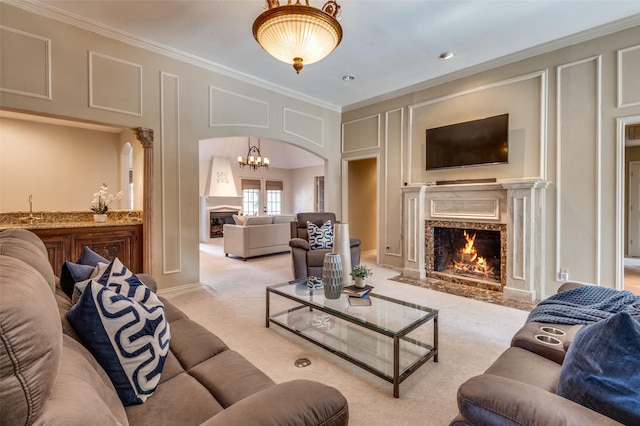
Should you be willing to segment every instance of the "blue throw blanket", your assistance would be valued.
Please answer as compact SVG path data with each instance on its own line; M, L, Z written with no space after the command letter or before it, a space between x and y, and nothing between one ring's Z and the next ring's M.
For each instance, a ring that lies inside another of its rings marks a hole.
M595 286L583 286L574 289L560 292L539 303L530 313L527 322L541 322L572 325L577 324L590 324L608 318L618 312L627 312L640 322L640 297L628 291L619 291L614 289Z

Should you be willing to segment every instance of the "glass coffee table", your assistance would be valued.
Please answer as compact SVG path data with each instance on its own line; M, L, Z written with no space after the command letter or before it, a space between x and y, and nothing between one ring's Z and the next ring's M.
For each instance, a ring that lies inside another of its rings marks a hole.
M266 288L266 327L273 323L355 364L393 384L393 396L399 398L399 385L422 365L432 358L438 362L438 314L437 310L370 292L371 306L351 306L347 296L343 293L338 300L325 298L323 289L315 290L308 288L305 282L294 282L271 285Z

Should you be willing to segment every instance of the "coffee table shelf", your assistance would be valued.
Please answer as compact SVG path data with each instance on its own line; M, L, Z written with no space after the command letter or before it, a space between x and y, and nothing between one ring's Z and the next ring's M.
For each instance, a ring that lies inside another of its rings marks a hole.
M311 290L303 283L283 283L267 287L266 294L266 327L273 323L351 362L393 384L393 395L399 398L399 384L430 359L438 360L438 311L430 308L376 294L370 293L372 306L350 306L346 294L337 299L325 299L323 290Z

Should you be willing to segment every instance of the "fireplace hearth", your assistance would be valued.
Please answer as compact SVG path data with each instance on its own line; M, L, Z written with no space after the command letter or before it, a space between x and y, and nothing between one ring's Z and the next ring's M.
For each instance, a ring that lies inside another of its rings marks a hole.
M506 282L506 276L504 272L506 268L506 225L502 224L478 223L447 221L426 221L426 253L426 274L430 277L490 290L501 291Z

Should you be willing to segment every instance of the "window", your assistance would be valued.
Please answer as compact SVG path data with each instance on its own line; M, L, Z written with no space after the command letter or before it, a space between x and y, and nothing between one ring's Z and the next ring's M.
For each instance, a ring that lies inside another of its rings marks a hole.
M283 185L282 181L266 181L267 207L266 211L267 215L276 215L282 213L282 201Z
M315 207L317 212L324 212L324 176L316 176L315 179Z
M257 215L261 214L272 215L282 214L283 210L283 182L279 181L262 179L241 179L241 185L243 197L243 211L244 215Z
M243 211L244 215L257 215L259 212L259 199L261 184L260 180L241 179L241 184L243 196Z

